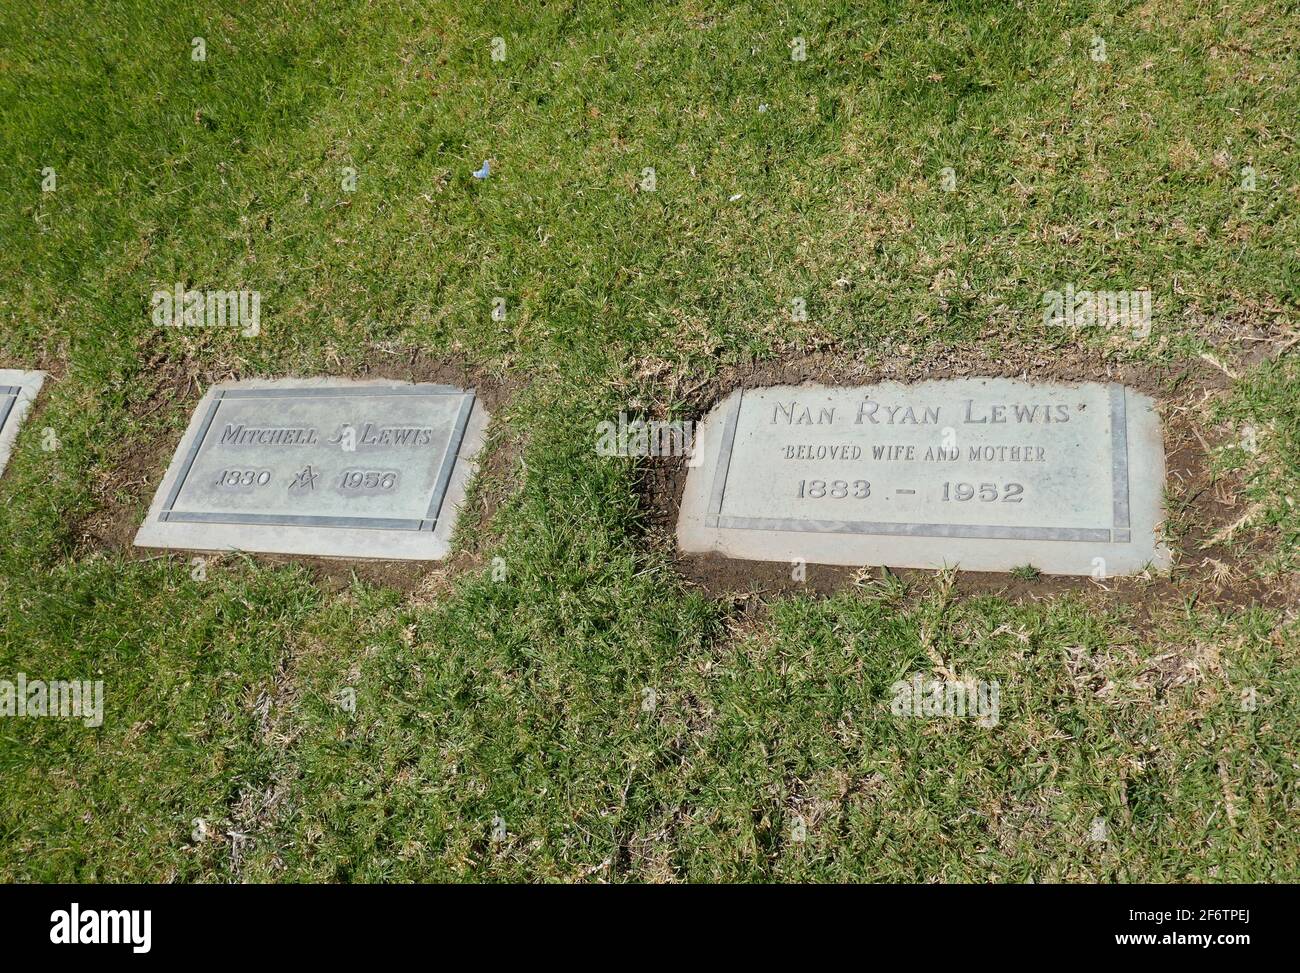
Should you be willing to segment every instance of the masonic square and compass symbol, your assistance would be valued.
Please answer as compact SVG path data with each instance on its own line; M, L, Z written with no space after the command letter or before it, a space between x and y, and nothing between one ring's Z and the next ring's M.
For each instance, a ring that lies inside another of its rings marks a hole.
M294 479L289 488L291 490L300 489L315 490L316 481L320 475L318 472L314 471L310 464L301 471L296 474Z

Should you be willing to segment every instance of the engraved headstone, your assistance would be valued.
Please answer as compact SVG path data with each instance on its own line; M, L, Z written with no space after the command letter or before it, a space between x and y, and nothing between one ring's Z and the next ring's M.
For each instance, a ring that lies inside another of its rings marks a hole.
M4 473L20 428L41 388L47 373L42 371L32 371L0 369L0 474Z
M215 551L230 550L359 558L433 560L446 555L458 506L462 502L488 417L473 391L437 385L331 379L285 380L227 383L214 387L202 398L135 540L136 546Z
M741 559L997 571L1032 565L1044 573L1108 577L1167 569L1170 557L1158 534L1163 516L1164 455L1158 415L1151 398L1115 383L1038 383L1007 379L960 379L857 387L787 386L735 391L701 423L680 511L677 540L683 552L715 552Z

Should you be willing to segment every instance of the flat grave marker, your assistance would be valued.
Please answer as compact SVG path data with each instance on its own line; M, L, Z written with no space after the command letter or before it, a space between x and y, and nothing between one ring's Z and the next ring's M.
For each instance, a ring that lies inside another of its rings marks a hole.
M4 473L20 428L37 396L47 375L45 371L30 371L10 369L0 369L0 474Z
M832 564L1004 571L1031 565L1044 573L1109 577L1167 569L1171 556L1157 535L1163 518L1164 454L1158 415L1151 398L1118 384L1032 382L1009 379L958 379L844 388L783 386L733 391L701 423L680 511L677 544L687 553L713 552L744 559Z
M138 546L213 551L231 550L371 559L435 560L446 556L457 511L462 502L489 417L473 391L439 385L335 379L288 379L224 383L209 390L198 406L134 542Z

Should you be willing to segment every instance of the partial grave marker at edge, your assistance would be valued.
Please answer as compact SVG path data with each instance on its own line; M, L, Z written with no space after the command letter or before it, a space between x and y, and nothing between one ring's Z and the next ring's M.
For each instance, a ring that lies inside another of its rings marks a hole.
M12 369L0 369L0 476L4 472L13 449L21 426L30 412L48 374L43 371L31 371Z

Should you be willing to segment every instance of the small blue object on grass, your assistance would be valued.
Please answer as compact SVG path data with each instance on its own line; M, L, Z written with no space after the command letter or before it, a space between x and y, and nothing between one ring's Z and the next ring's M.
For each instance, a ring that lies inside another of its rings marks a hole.
M485 160L480 169L472 173L473 177L480 180L486 179L490 174L490 160Z

